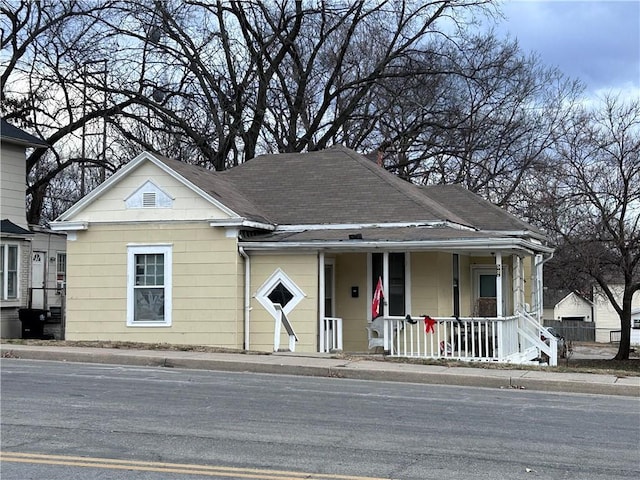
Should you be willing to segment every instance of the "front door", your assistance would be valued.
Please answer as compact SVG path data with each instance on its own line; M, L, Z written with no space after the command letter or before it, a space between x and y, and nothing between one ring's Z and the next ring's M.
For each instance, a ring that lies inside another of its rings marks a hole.
M31 295L31 308L43 309L46 308L45 301L45 292L44 288L45 286L46 264L46 252L34 251L32 255L31 276L31 286L32 290Z
M473 316L482 317L497 317L498 282L501 281L502 295L502 302L501 309L503 315L507 314L511 304L510 299L510 295L507 294L510 283L510 276L507 268L502 268L501 275L498 277L495 267L475 267L473 270L474 291Z

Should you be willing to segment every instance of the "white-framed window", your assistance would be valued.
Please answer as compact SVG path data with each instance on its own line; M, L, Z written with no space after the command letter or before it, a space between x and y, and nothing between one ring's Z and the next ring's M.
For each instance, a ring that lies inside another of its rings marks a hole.
M383 312L384 316L397 317L403 317L411 311L410 284L410 256L409 252L387 252L382 253L370 253L368 258L370 275L369 292L369 299L372 299L379 278L381 278L386 295L384 302L384 308Z
M2 244L0 248L0 296L2 300L14 300L18 298L19 287L18 283L19 277L18 273L19 267L19 246L14 244Z
M273 305L278 302L282 307L284 313L288 315L299 302L306 296L302 290L288 277L282 269L278 268L263 284L256 293L255 297L275 319L278 315L278 313Z
M161 244L163 245L128 245L127 268L127 326L171 326L172 298L172 245Z

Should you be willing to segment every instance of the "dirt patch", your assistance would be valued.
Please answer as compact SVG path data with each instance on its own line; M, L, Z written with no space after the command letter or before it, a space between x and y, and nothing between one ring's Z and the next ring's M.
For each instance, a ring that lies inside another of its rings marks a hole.
M6 344L31 345L38 346L63 346L76 347L99 348L122 349L154 350L171 351L187 351L217 353L258 354L270 354L264 352L252 351L197 345L179 345L164 343L121 342L101 341L75 341L53 340L21 339L3 339L2 342Z
M517 365L511 364L483 362L464 362L452 360L418 359L390 357L379 354L375 355L360 355L341 353L336 353L332 357L352 360L359 359L388 362L446 366L451 367L465 367L508 370L516 368L520 370L540 370L556 372L593 373L614 375L622 377L635 376L640 377L640 353L636 349L629 360L619 361L606 358L579 358L559 359L558 367ZM44 340L2 339L3 344L12 344L46 346L59 346L124 349L207 352L214 353L230 353L256 355L270 355L270 352L247 351L236 349L232 349L198 345L178 345L163 343L118 342ZM611 349L611 345L583 344L591 348L606 348ZM614 350L611 358L616 354Z

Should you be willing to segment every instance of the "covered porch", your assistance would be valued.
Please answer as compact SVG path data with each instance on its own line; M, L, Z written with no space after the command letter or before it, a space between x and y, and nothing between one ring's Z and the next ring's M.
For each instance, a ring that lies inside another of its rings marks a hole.
M557 350L554 337L541 326L542 298L542 267L545 260L543 253L511 247L507 249L428 250L382 251L378 249L362 252L322 251L318 254L319 288L319 302L318 351L380 352L397 357L514 363L519 364L532 363L546 356L550 365L557 365ZM382 281L383 293L380 316L373 316L371 305L378 278Z

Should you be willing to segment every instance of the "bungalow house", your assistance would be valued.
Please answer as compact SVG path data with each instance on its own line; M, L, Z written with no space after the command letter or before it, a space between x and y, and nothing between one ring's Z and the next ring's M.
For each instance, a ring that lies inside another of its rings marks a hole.
M261 156L229 170L218 173L149 153L142 153L52 223L52 229L68 233L66 339L74 340L132 341L206 345L248 350L275 351L282 343L303 352L384 350L390 355L489 361L528 362L547 352L555 363L555 347L541 342L542 264L552 252L539 230L455 184L420 187L404 181L362 156L340 145L323 151ZM380 300L374 314L373 299Z
M2 338L19 338L24 334L20 320L20 315L43 317L41 330L47 329L55 330L62 320L66 253L66 239L64 234L53 232L43 227L27 225L25 200L26 178L26 148L49 148L45 142L0 119L0 173L1 193L0 206L1 210L0 247L0 334ZM41 331L38 336L45 332Z

